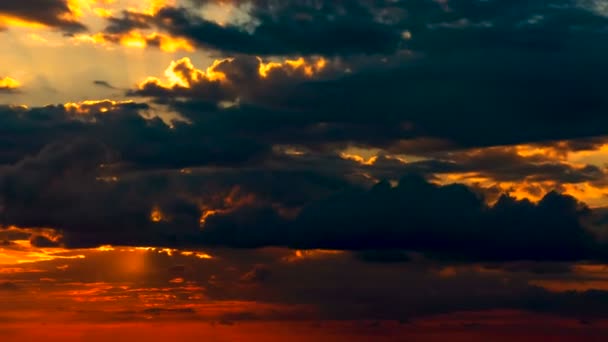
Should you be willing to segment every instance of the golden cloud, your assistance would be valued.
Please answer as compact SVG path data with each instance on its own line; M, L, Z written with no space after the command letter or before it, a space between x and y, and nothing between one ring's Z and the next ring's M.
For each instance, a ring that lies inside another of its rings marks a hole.
M45 28L48 26L42 23L14 16L6 15L0 13L0 28L11 27L18 27L32 29L40 29Z
M243 80L233 80L221 69L228 67L230 63L236 63L234 68L238 68L241 61L235 58L228 58L213 61L211 65L205 69L199 69L194 66L190 58L186 57L179 60L171 62L170 66L166 69L164 74L166 78L164 81L156 77L149 77L138 84L138 89L143 90L151 88L156 89L163 89L167 91L179 88L186 89L190 89L200 85L216 83L217 84L225 84L227 89L231 87L233 91L238 92L238 88L242 85ZM249 78L244 80L252 83L266 81L278 80L286 78L304 79L313 77L319 73L326 67L327 63L325 59L321 58L314 61L308 61L303 58L292 60L288 59L282 62L265 62L258 57L257 73L244 76Z
M106 18L123 9L119 7L119 0L67 0L67 6L70 12L64 15L64 19L69 20L77 20L88 14L93 14L99 17ZM130 12L153 16L162 8L168 6L175 6L176 2L172 0L141 0L136 2L138 6L127 7L126 10Z
M10 77L6 77L4 78L0 78L0 91L8 91L15 90L21 87L21 83L18 81Z
M136 30L130 31L131 32L117 34L97 33L92 35L86 34L80 34L73 37L72 40L75 43L88 43L102 46L109 47L113 44L118 44L124 47L129 48L143 49L149 46L157 46L162 51L171 53L182 50L182 51L193 52L195 49L193 44L188 39L177 37L172 37L168 35L154 32L147 34L142 33Z
M286 71L290 73L297 72L299 71L304 73L307 77L311 77L325 68L327 61L323 58L318 59L316 62L312 63L308 62L302 57L294 60L288 59L282 62L272 62L264 63L262 59L258 56L259 66L258 70L260 76L266 79L272 71L276 69Z
M103 100L87 100L75 103L74 102L70 102L63 105L66 111L75 114L88 114L92 112L99 112L103 113L118 109L121 105L132 104L135 102L129 100L125 101L116 101L105 99Z
M175 87L190 88L197 83L210 82L221 82L226 81L226 75L222 72L218 71L217 68L224 63L233 61L231 59L217 60L213 62L213 64L205 70L196 69L188 56L181 59L176 61L172 61L169 67L165 70L164 74L166 78L166 82L154 77L150 77L139 84L139 89L144 89L147 85L152 84L161 88L170 89Z

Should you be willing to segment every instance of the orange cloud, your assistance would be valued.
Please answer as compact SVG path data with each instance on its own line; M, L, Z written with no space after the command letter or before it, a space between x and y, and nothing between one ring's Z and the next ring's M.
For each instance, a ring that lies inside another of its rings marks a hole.
M283 258L284 261L289 262L294 262L301 261L309 259L321 259L344 254L346 252L338 250L314 249L312 250L295 250L292 255L289 255Z
M238 186L234 186L228 193L219 193L206 201L200 200L199 205L201 213L199 220L200 226L203 227L206 223L208 218L215 215L227 214L236 210L242 207L254 204L256 200L256 198L253 194L243 193ZM150 209L149 219L151 222L158 223L172 220L172 218L164 213L161 207L155 205Z
M31 243L32 238L40 236L52 242L59 242L62 238L61 234L54 229L46 228L21 228L12 226L0 229L0 242L5 241L5 243L0 243L0 265L14 265L61 259L77 259L84 258L84 256L60 247L36 247ZM10 236L23 236L23 239L11 239ZM29 236L29 241L26 237Z
M340 157L343 159L351 160L363 165L367 165L369 166L374 165L378 158L378 156L372 156L367 159L359 155L355 154L351 154L344 152L340 152Z
M608 290L608 265L602 264L576 264L572 266L573 276L569 279L542 279L530 281L530 284L542 287L553 292L560 292L573 291L582 292L590 290Z
M256 198L253 194L243 193L239 187L235 186L226 195L220 194L217 195L207 203L200 203L201 212L200 223L201 227L204 227L208 218L214 215L223 214L227 214L236 210L242 207L251 205L256 202Z

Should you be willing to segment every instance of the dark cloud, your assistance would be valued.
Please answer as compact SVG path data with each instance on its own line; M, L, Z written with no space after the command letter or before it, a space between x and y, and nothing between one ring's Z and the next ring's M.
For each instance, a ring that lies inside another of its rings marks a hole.
M411 261L411 257L409 256L407 252L398 250L364 250L366 251L357 252L356 257L366 262L379 263L401 263Z
M55 247L59 247L59 243L54 241L53 241L47 237L40 235L35 235L30 238L30 242L32 246L34 246L44 248Z
M225 61L214 69L226 73L227 81L201 79L184 87L178 85L169 88L150 81L129 93L133 95L150 96L161 102L172 102L175 109L196 121L203 120L218 127L238 127L240 135L254 135L258 139L271 139L273 144L302 145L310 147L345 145L350 143L388 149L394 153L405 153L422 147L428 151L563 140L591 139L605 134L602 112L607 106L598 90L603 88L601 59L596 56L603 53L595 48L601 38L580 34L586 39L566 39L560 52L537 52L526 48L505 46L498 48L480 47L460 50L447 54L433 54L417 57L399 56L391 63L357 67L358 64L328 61L326 68L311 78L296 74L286 76L274 75L264 79L256 72L260 64L253 57L238 57L232 62ZM239 105L224 110L217 116L200 116L211 104L238 100ZM182 63L174 66L191 76L193 69ZM189 102L174 103L175 97L189 99ZM344 72L350 66L353 72ZM548 57L553 63L546 63Z
M67 0L26 0L17 2L11 1L3 1L0 5L0 14L17 18L24 21L41 24L55 28L69 34L85 30L87 28L75 19L70 17L73 14L67 4Z
M508 46L539 51L560 50L564 41L569 39L568 35L582 31L587 34L601 31L607 20L595 3L570 0L555 0L548 4L537 0L506 5L495 1L460 0L447 2L433 1L371 1L361 0L345 2L296 0L287 3L261 0L243 4L237 1L229 2L236 8L235 17L221 24L201 17L196 10L180 7L163 7L154 16L124 11L121 17L110 18L106 33L120 33L154 26L175 36L185 37L203 48L210 48L226 54L279 55L303 55L350 56L360 54L390 54L400 50L408 50L426 53L440 53L481 47L494 49ZM214 3L209 1L194 1L195 5L204 6Z
M182 37L224 59L208 67L184 58L170 64L168 81L148 79L126 93L140 102L102 100L37 107L0 106L0 247L10 253L38 252L50 259L4 271L0 292L44 290L43 276L54 291L68 285L70 297L133 301L134 307L110 315L117 320L165 319L208 320L230 325L240 321L318 319L404 320L447 312L510 309L568 315L580 318L607 317L607 291L550 291L537 284L586 285L606 280L594 263L607 262L606 209L592 208L569 195L558 192L567 185L606 185L606 167L567 160L569 152L596 150L606 142L605 62L608 54L604 44L608 19L592 2L559 0L506 2L466 0L432 1L252 1L240 7L239 16L221 25L201 17L198 9L165 7L153 15L128 11L108 19L104 34L112 44L133 30L158 30L158 36L146 36L150 46L163 45L159 34ZM41 23L71 34L85 27L65 16L69 11L64 1L27 1L0 5L0 14ZM495 186L454 184L439 185L441 179L455 174L488 179ZM501 192L500 183L520 184L540 201L519 200ZM192 249L187 253L176 250L86 250L82 248L109 244L117 246L152 246ZM226 303L238 303L238 310L210 311L198 299L217 309ZM140 253L146 266L128 265L133 253ZM72 291L79 284L89 289L104 282L112 283L93 291ZM117 90L109 81L93 80L95 87ZM51 254L44 250L61 246L70 249ZM520 145L545 152L526 154ZM204 7L210 1L198 0L193 3Z
M17 291L20 289L19 286L14 283L10 282L1 282L0 285L0 291Z
M413 177L405 178L395 189L382 182L371 190L361 188L355 178L397 180L405 171L433 176L472 173L499 182L553 182L558 190L563 184L601 183L606 171L597 165L574 165L556 157L522 156L511 144L534 143L566 151L595 148L605 133L604 65L606 50L602 49L604 17L593 11L562 0L549 7L539 0L505 6L494 1L461 1L447 2L353 1L348 3L299 1L286 3L253 1L249 14L255 27L230 22L223 26L204 20L185 8L162 8L155 16L124 12L122 18L111 18L106 34L115 34L157 26L174 35L186 37L233 57L206 68L183 58L171 64L172 85L149 79L127 95L153 99L153 103L97 101L29 109L5 106L0 108L0 191L3 223L30 226L50 226L63 230L68 246L104 244L205 245L219 244L240 247L283 245L304 248L361 249L363 259L402 259L384 250L415 250L441 257L454 255L477 259L566 259L604 258L593 236L580 223L588 211L571 197L551 192L537 204L504 197L495 189L472 189L459 185L439 187ZM340 150L353 146L380 149L377 160L369 166L339 157ZM168 123L159 118L166 108L185 118ZM498 203L489 207L477 192L491 193ZM167 216L155 222L150 219L151 209L157 207ZM416 160L404 162L393 157L399 154L415 154ZM532 186L529 191L541 196L546 189ZM243 192L233 199L229 192L237 186ZM104 80L96 80L96 86L114 88ZM200 217L211 210L201 231ZM282 55L280 64L268 55ZM262 62L252 54L264 55Z
M102 80L94 80L93 83L94 85L105 88L110 89L117 89L117 88L113 86L113 85L106 81Z
M604 258L602 247L593 234L584 227L582 221L591 211L570 196L550 192L537 205L525 200L519 201L505 195L501 197L495 205L488 207L478 195L463 185L436 186L414 175L402 178L398 186L393 188L387 183L380 183L370 190L350 190L335 194L326 199L305 206L295 221L283 221L262 209L252 213L242 210L231 214L210 217L204 233L205 241L227 245L252 247L277 244L300 248L355 249L399 249L420 251L438 257L509 260L581 260L597 258Z
M493 147L487 148L426 154L427 160L405 163L386 156L380 156L373 165L360 167L361 169L381 179L395 179L405 170L428 174L473 174L478 176L487 177L497 182L554 182L558 184L573 184L585 182L599 182L605 179L606 175L604 168L594 165L573 165L554 156L540 154L525 156L518 153L516 147ZM572 150L565 149L566 154Z
M225 134L210 127L199 125L189 125L182 122L175 122L173 129L157 117L145 118L140 114L150 108L142 103L102 101L94 101L80 104L52 106L28 110L20 107L0 106L2 128L0 128L0 138L4 140L6 148L0 149L0 163L14 163L29 155L36 154L45 146L52 143L59 143L83 138L104 144L119 156L122 161L136 164L140 167L169 167L176 168L200 165L212 165L214 159L220 164L229 164L242 162L259 154L267 153L269 147L248 138ZM135 144L143 148L132 149Z
M349 180L348 174L362 172L397 178L399 171L415 170L433 174L452 172L476 172L506 181L529 179L536 181L553 180L558 183L591 181L603 178L603 170L592 166L582 168L556 162L548 157L517 155L511 147L434 154L435 161L387 164L390 159L384 158L368 166L310 149L303 157L284 156L272 149L272 139L260 145L266 153L258 154L247 145L231 144L232 134L237 134L251 145L256 136L244 125L238 130L230 126L210 125L209 116L230 115L228 111L212 108L204 119L193 115L191 124L175 122L173 129L158 119L141 117L150 107L144 104L103 102L29 109L5 107L3 137L15 147L3 150L6 165L0 169L0 197L2 201L2 224L9 225L58 228L64 233L63 243L70 247L115 244L190 246L197 245L224 245L237 247L286 246L302 248L354 249L362 251L361 258L373 261L400 261L408 258L392 250L419 251L439 258L458 257L480 260L570 260L603 259L602 246L581 222L589 217L590 211L571 197L554 193L547 194L538 204L503 196L491 207L474 191L462 185L436 186L416 176L404 177L396 188L382 182L368 191ZM154 223L150 215L156 206L165 216ZM56 242L40 237L33 240L34 245L45 246ZM200 219L206 210L214 210L201 229Z
M127 33L135 29L146 29L150 28L150 23L151 16L142 13L138 13L130 11L122 11L122 18L115 17L111 17L107 18L108 24L104 32L110 34L118 34Z
M240 280L244 283L249 284L263 283L271 276L272 272L269 268L263 265L256 265L253 269L244 274L243 275Z
M276 2L254 1L250 10L241 11L247 16L227 24L221 24L199 17L195 11L179 7L163 7L154 16L124 11L121 17L108 18L109 23L104 32L110 34L122 33L137 29L144 29L154 26L175 36L184 37L205 48L209 48L225 53L265 55L288 55L301 54L346 55L355 54L390 53L399 48L404 40L400 27L382 21L374 14L381 8L375 8L362 2L356 1L346 3L324 2L311 3L306 1L298 1L287 4ZM378 6L386 7L386 1ZM242 6L236 2L237 7Z
M491 208L473 191L462 185L436 186L416 176L406 176L395 189L384 182L367 191L314 173L297 175L293 172L271 172L266 179L263 172L237 172L231 177L224 173L196 173L185 176L177 172L154 175L120 175L116 182L106 181L100 175L99 165L112 159L112 154L102 144L82 143L74 145L50 145L37 156L29 158L3 170L0 177L3 204L2 221L7 225L60 228L68 247L113 244L189 246L196 245L224 245L236 247L287 246L299 248L374 250L379 252L362 252L362 259L392 261L399 253L389 252L394 249L419 251L439 258L459 258L483 260L572 260L603 259L602 245L582 223L592 212L569 196L550 193L537 204L503 196ZM207 218L202 231L198 220L206 207L218 211ZM232 181L241 183L242 192L222 193ZM164 216L160 222L152 222L150 212L157 205ZM302 209L293 216L282 213L289 205ZM307 189L305 184L316 184L317 190Z

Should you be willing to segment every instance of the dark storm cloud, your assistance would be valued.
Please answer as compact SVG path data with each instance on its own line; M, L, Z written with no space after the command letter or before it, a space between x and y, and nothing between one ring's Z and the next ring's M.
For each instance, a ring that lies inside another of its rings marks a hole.
M404 170L429 174L477 172L500 181L554 181L558 183L594 182L604 178L604 170L594 166L574 166L541 156L522 157L509 147L436 153L429 155L430 160L405 163L381 156L374 165L364 166L329 153L330 148L311 149L301 156L287 156L272 147L277 143L306 141L282 132L273 133L284 118L274 115L276 122L259 120L259 116L276 110L243 106L225 110L210 105L203 111L198 103L173 104L192 122L175 122L172 128L156 118L143 118L152 108L144 104L103 101L73 105L38 108L3 107L1 133L7 148L1 150L4 166L0 171L0 191L3 205L2 220L7 225L53 227L64 230L65 240L70 246L105 244L197 245L214 244L244 247L273 245L309 248L416 250L438 255L446 254L478 259L567 259L603 258L593 237L580 223L587 215L572 198L552 193L538 204L503 197L492 208L465 186L437 187L415 177L393 189L382 183L370 191L357 188L347 175L367 172L380 178L397 179ZM225 192L236 185L242 188L242 197L254 196L237 207L223 207L226 203L213 201L213 195L230 196ZM211 204L211 208L225 210L209 217L202 233L199 222L202 206ZM156 223L150 221L150 210L158 205L169 219ZM224 68L227 77L235 77L237 68ZM311 139L311 148L325 142ZM545 240L543 234L548 228L552 231ZM283 82L293 79L276 77Z
M67 0L25 0L23 1L2 1L0 4L0 15L5 15L17 18L24 21L37 23L56 28L66 33L73 33L87 29L83 24L73 19L66 17L72 14L67 4Z
M240 100L242 108L232 108L225 117L255 118L265 124L252 133L286 143L316 144L353 142L396 150L413 137L445 142L430 148L489 146L566 139L587 139L606 134L604 112L608 106L603 93L606 70L603 66L608 50L602 49L607 19L590 6L581 6L579 2L559 0L549 5L543 1L522 2L505 4L497 1L463 1L442 3L429 1L388 2L297 2L281 3L261 1L253 3L251 14L263 22L253 34L228 25L222 27L212 23L199 24L221 30L216 34L193 34L194 39L217 39L228 46L216 48L228 55L239 53L261 54L265 51L243 51L249 46L242 41L241 35L255 40L260 35L273 42L275 34L290 40L294 30L311 31L307 24L287 25L287 19L296 16L323 31L323 20L339 24L341 18L359 18L394 29L400 35L406 28L411 34L406 50L388 52L378 48L378 54L362 57L350 56L328 61L327 73L316 74L312 79L295 78L276 84L260 82L255 72L256 60L252 57L237 56L236 61L222 63L217 69L236 73L237 85L201 82L190 88L176 87L169 89L150 83L130 94L156 97L158 101L170 101L174 95L200 101ZM335 54L313 44L324 44L325 40L316 38L311 46L294 38L295 48L279 39L279 43L270 45L286 50L271 53L294 56L307 52L298 49L309 49L328 56L343 54L340 43L332 42L326 45L335 47ZM158 13L167 25L178 27L183 31L191 30L192 14L185 9L166 8ZM322 36L330 40L345 35L334 35L324 32ZM196 105L182 105L183 110L197 111ZM363 50L367 41L361 38L358 42ZM242 49L233 52L230 43ZM261 106L263 111L250 112ZM225 34L238 36L232 39Z
M563 1L548 7L537 1L504 5L495 1L403 2L303 2L276 3L254 2L250 14L260 23L251 33L232 24L220 26L197 17L186 9L164 8L155 17L124 12L124 19L113 18L107 32L122 33L155 25L236 56L208 68L183 59L172 64L171 70L181 82L169 85L151 79L127 94L154 99L155 104L100 102L27 109L7 106L0 108L0 193L3 223L62 229L68 247L103 244L268 246L281 245L303 248L361 249L363 259L393 261L405 259L384 250L414 250L438 257L508 260L516 259L555 260L604 259L598 243L581 223L588 211L568 196L551 193L537 204L502 196L494 206L489 206L470 189L460 185L438 187L415 177L406 177L395 189L382 182L370 191L352 183L352 176L366 174L372 178L397 179L407 170L425 174L476 173L499 182L521 181L566 183L601 182L606 170L592 165L572 165L550 157L522 156L504 145L567 139L573 144L562 149L597 148L596 136L606 135L604 83L607 51L602 48L604 19L598 14ZM367 166L337 157L338 151L351 145L384 149L375 164ZM326 55L323 61L313 55L260 72L262 64L253 54ZM187 119L170 124L149 116L161 110L156 105L164 104ZM414 151L424 160L404 163L389 156ZM367 29L370 34L338 42L348 32ZM201 214L209 205L214 210L201 233ZM153 223L149 214L156 206L166 215ZM304 150L303 154L280 152L284 146ZM228 194L235 186L242 192L234 199ZM112 87L105 81L94 81L97 86ZM410 51L398 51L405 43ZM475 148L502 145L488 150Z
M207 127L176 122L173 129L157 118L147 119L141 116L141 112L150 109L146 103L114 103L108 100L68 106L60 105L29 109L5 106L0 108L0 136L6 147L0 150L0 163L14 163L29 155L37 154L43 147L51 143L75 140L83 138L103 143L120 155L121 159L145 168L154 167L168 167L177 168L195 165L213 165L215 160L218 164L243 162L256 155L265 153L268 148L253 140L244 139L234 135L228 136ZM141 146L132 150L131 146Z
M175 35L187 37L202 46L229 53L240 53L266 55L318 54L329 55L345 55L361 53L386 53L394 51L402 44L403 38L399 29L377 21L371 11L356 1L336 5L336 2L325 2L318 8L302 1L291 3L274 3L275 6L266 6L261 2L254 4L251 21L255 28L253 33L248 32L245 28L234 25L222 26L216 23L194 16L183 8L164 8L156 16L160 27Z
M214 102L239 99L241 105L223 111L219 124L226 125L226 120L240 118L239 124L254 120L263 125L246 125L243 133L273 139L275 143L313 145L354 143L389 149L397 153L415 138L445 143L425 146L428 150L501 145L558 140L588 139L606 134L604 112L608 105L602 95L606 75L602 66L606 51L597 48L603 38L599 33L566 33L560 52L540 51L509 45L494 48L478 47L416 57L401 56L386 65L382 62L357 68L358 63L334 64L331 60L324 71L309 78L288 78L276 83L260 78L255 72L257 64L253 58L237 57L236 61L223 63L216 69L226 71L229 82L197 82L189 88L179 87L169 89L150 82L129 94L155 97L159 101L170 101L176 96L190 99L191 103L175 104L175 108L189 117L201 111L197 106L199 101ZM240 78L230 78L235 71ZM352 69L351 73L344 72L348 66Z
M341 157L334 151L307 151L297 156L274 156L274 163L285 167L298 168L310 167L319 170L342 170L343 174L362 179L366 174L373 180L397 180L406 172L412 172L434 176L442 176L457 175L473 177L482 177L498 183L505 182L528 182L532 183L545 182L556 184L574 184L587 182L601 186L606 178L606 170L602 167L588 164L574 165L558 157L540 154L525 156L518 154L516 148L508 146L440 152L412 151L413 157L408 156L399 158L383 150L376 152L372 163L365 164ZM571 151L568 146L558 152L567 153ZM569 144L578 144L574 142Z
M392 188L386 183L380 183L370 190L348 190L306 206L294 221L280 221L265 209L259 209L253 213L243 210L227 215L210 216L204 234L206 242L246 247L278 244L298 248L354 249L398 249L422 251L438 257L459 257L493 260L527 259L536 260L570 260L605 257L595 236L583 226L582 220L592 213L574 198L550 192L537 205L526 200L520 201L503 195L494 206L488 207L480 197L464 185L438 186L428 183L420 177L411 175L403 178L397 188Z
M426 53L440 53L481 47L493 49L508 46L538 51L559 50L571 34L581 31L587 33L601 31L607 23L600 6L593 2L570 0L511 2L465 0L441 1L373 1L360 0L344 2L299 0L286 2L261 0L243 4L237 1L230 2L238 9L235 18L221 24L200 17L198 11L181 7L163 7L154 16L124 11L121 17L110 18L106 32L122 32L155 26L173 35L187 38L203 48L209 48L228 54L279 55L301 55L350 56L360 54L389 54L405 49ZM214 1L193 1L198 5L214 4Z
M101 102L28 109L4 106L2 135L10 149L3 149L4 166L0 169L0 194L3 224L30 227L53 227L62 231L65 243L70 247L112 244L191 246L196 245L224 245L237 247L286 246L301 248L352 249L363 251L360 257L374 261L400 261L405 259L393 250L413 250L440 258L455 257L483 260L569 260L604 259L603 246L583 224L591 212L570 196L549 193L538 205L502 196L494 206L489 206L473 190L461 185L438 187L416 176L404 177L396 189L383 182L368 190L354 184L347 174L368 171L397 178L399 171L423 170L430 174L446 172L478 172L502 180L554 180L559 183L591 181L603 178L603 171L593 166L575 167L552 161L547 157L520 157L509 148L448 152L434 161L388 164L389 159L379 159L375 165L367 166L312 150L300 157L285 156L272 149L272 139L260 134L257 144L261 149L232 142L236 135L250 146L257 138L246 122L238 126L211 124L208 118L231 113L211 107L202 119L201 114L189 116L190 124L175 122L173 129L158 119L146 119L139 115L151 109L146 104ZM217 210L206 221L201 232L200 216L207 209ZM150 215L155 206L165 215L159 222L153 222ZM48 245L56 242L35 238L34 245Z
M105 30L106 33L123 33L135 29L143 29L154 26L175 36L185 37L201 47L215 50L225 53L268 55L320 54L327 55L340 55L386 53L393 52L399 48L404 40L399 26L384 22L375 13L386 9L387 2L379 3L379 9L359 1L338 3L330 1L313 3L306 1L297 1L288 3L276 2L254 1L250 9L245 10L247 18L241 18L232 23L222 25L198 16L195 11L180 7L163 7L154 16L126 11L119 17L108 18L109 23ZM243 6L236 2L235 6Z

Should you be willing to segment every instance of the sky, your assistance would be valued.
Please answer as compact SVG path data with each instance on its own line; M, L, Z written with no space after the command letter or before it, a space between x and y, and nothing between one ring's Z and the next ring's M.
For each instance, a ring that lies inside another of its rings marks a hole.
M136 338L152 341L311 341L604 341L608 336L608 130L607 69L608 0L291 0L22 0L0 2L0 334L2 341L131 341Z

